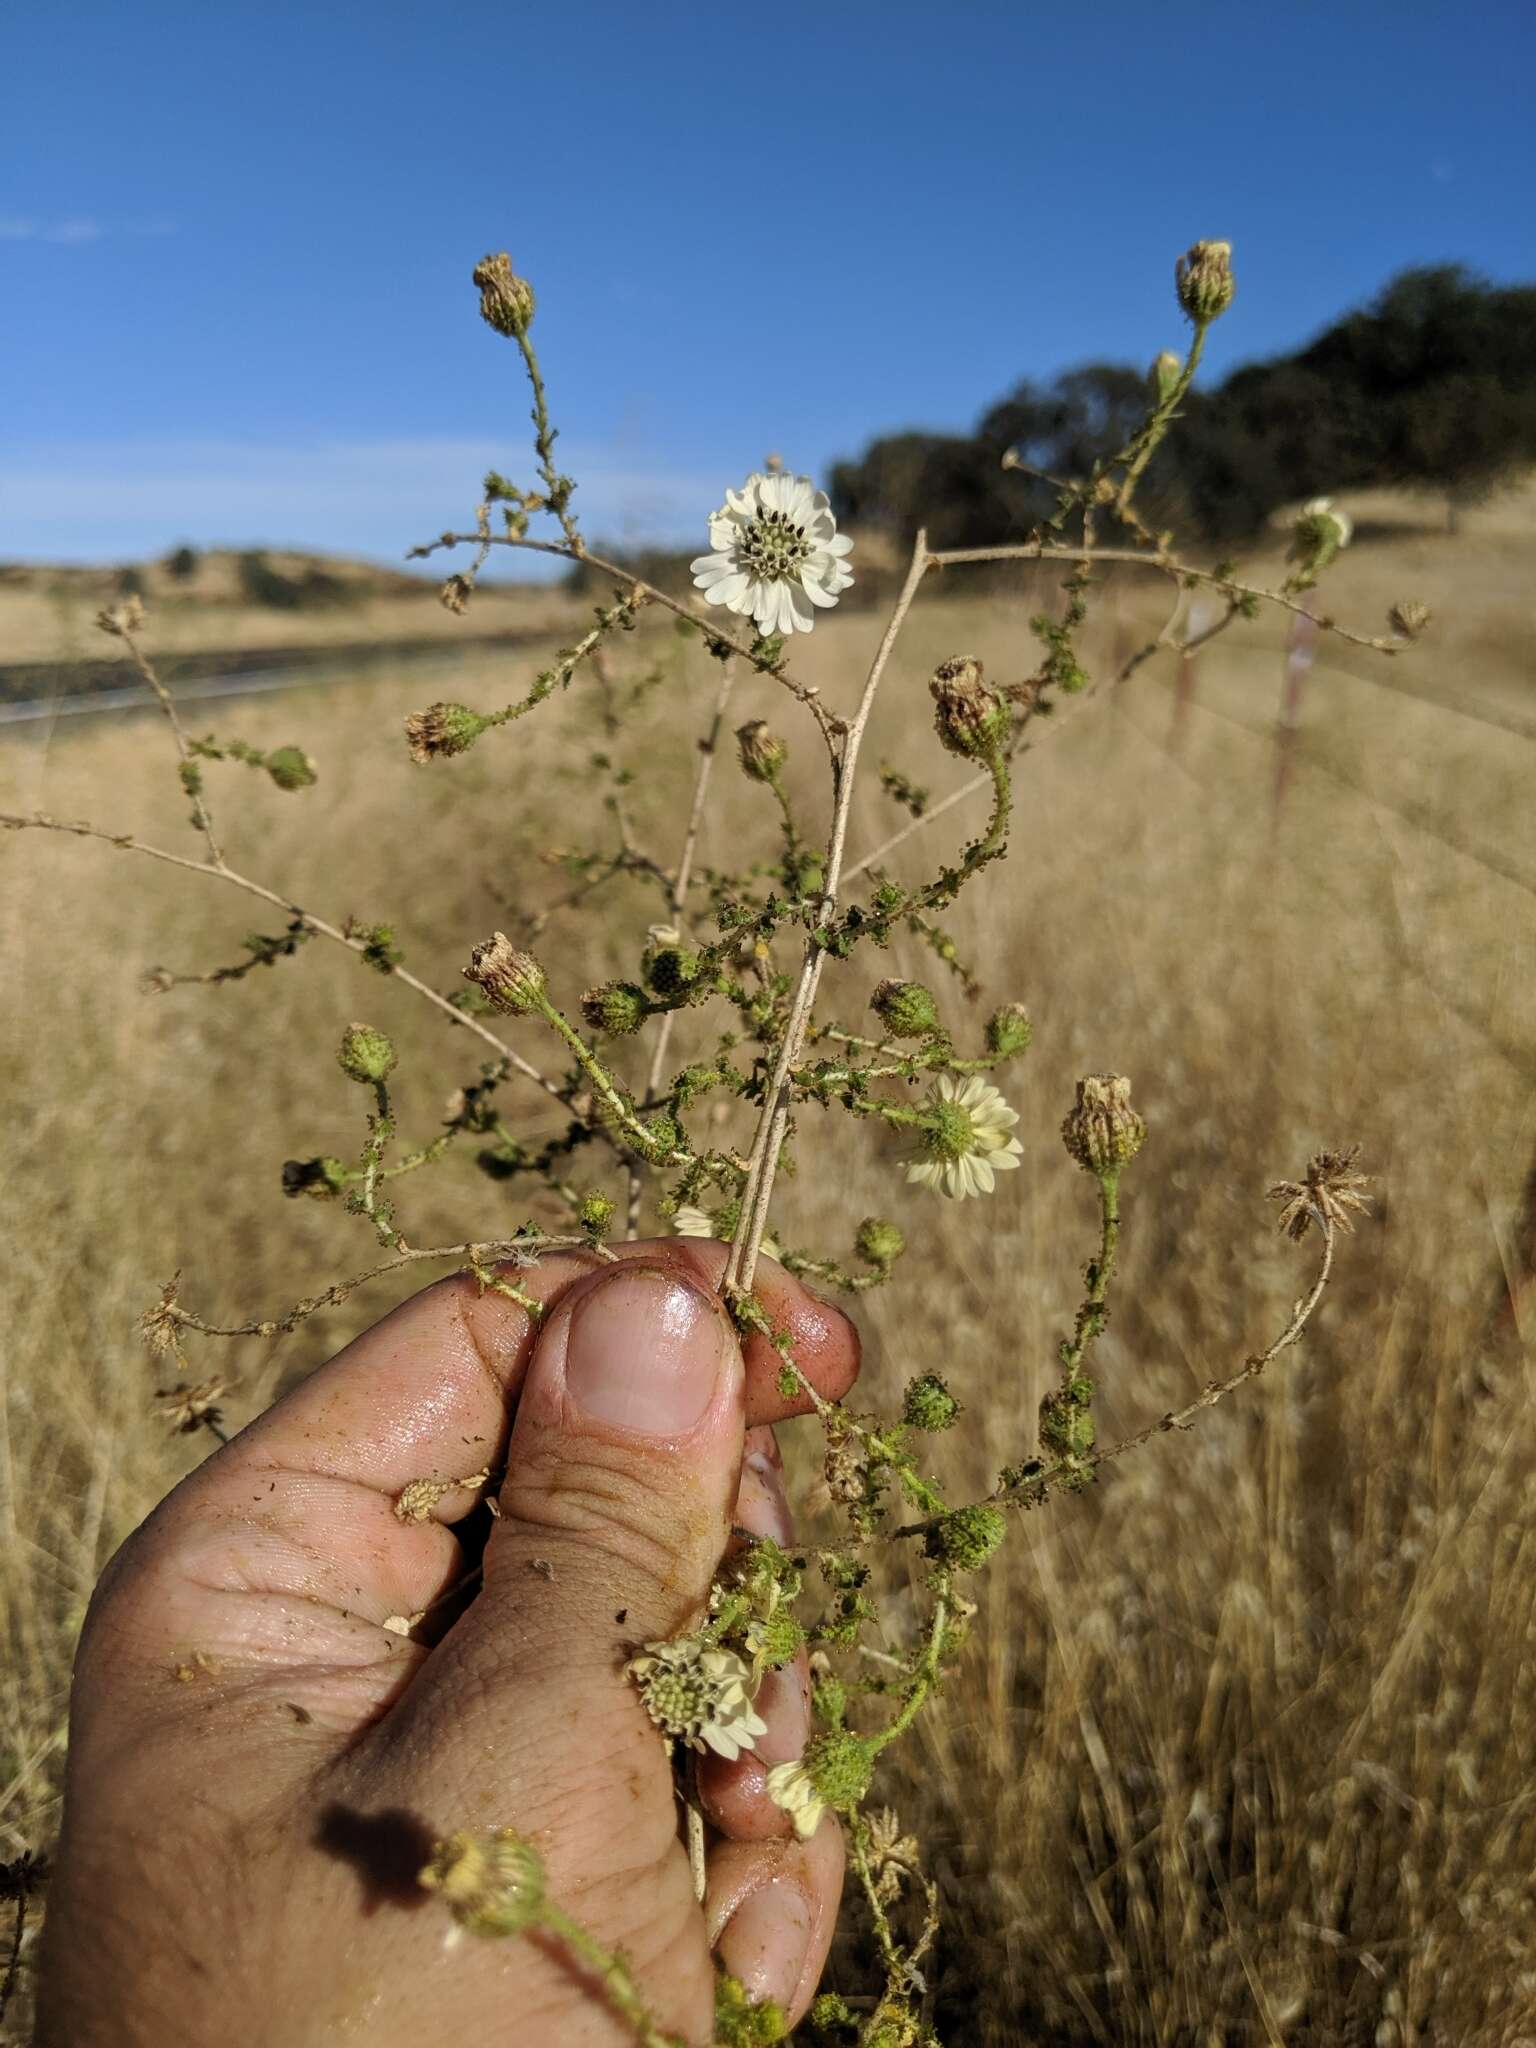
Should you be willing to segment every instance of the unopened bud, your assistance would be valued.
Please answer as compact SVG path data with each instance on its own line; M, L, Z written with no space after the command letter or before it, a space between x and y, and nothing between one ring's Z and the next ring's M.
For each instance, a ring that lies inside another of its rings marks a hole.
M331 1155L302 1160L284 1160L281 1173L283 1195L293 1198L304 1196L319 1200L332 1199L345 1185L345 1168L340 1160Z
M533 956L516 948L504 934L497 932L492 939L472 949L471 966L463 971L465 978L477 984L495 1007L511 1014L523 1014L535 1008L545 992L544 970Z
M1149 395L1156 406L1165 405L1172 397L1178 385L1183 367L1182 359L1172 351L1164 350L1153 360L1148 377Z
M420 764L435 758L457 755L467 750L488 723L484 718L463 704L452 702L438 702L425 711L409 714L404 723L412 757Z
M615 981L589 989L581 998L581 1009L586 1022L594 1029L614 1035L628 1035L638 1031L649 1014L650 1005L644 990L628 981Z
M423 1888L440 1893L459 1925L472 1934L493 1938L521 1934L538 1920L544 1901L544 1872L536 1852L511 1828L477 1833L457 1833L436 1844L418 1879Z
M995 1553L1006 1533L1006 1522L1002 1511L988 1503L980 1503L943 1514L925 1538L925 1549L929 1556L956 1569L971 1570L980 1568Z
M1288 558L1298 563L1306 576L1315 579L1350 542L1353 532L1353 521L1327 497L1319 497L1304 504L1294 523Z
M888 1269L905 1250L905 1237L897 1226L883 1218L869 1217L861 1222L856 1233L855 1244L858 1255L865 1262L878 1269Z
M787 748L763 720L754 720L742 725L736 733L741 768L748 778L761 783L770 784L776 780L787 760Z
M1062 1124L1062 1139L1071 1157L1086 1170L1099 1176L1115 1171L1140 1151L1146 1136L1146 1125L1130 1104L1131 1082L1123 1076L1100 1075L1086 1077L1077 1083L1075 1105Z
M474 268L471 281L480 289L480 311L483 319L498 332L509 337L519 338L525 334L534 314L535 298L531 286L512 272L509 254L502 252L484 257Z
M1419 638L1429 626L1432 616L1429 607L1418 600L1401 600L1390 607L1388 621L1393 633L1402 638L1412 640Z
M1231 267L1231 243L1217 241L1201 241L1192 245L1176 262L1176 287L1181 306L1191 320L1202 326L1222 314L1231 303L1235 288Z
M359 1083L372 1084L382 1083L395 1066L397 1057L392 1041L383 1032L359 1023L352 1023L344 1034L338 1056L342 1070Z
M1008 707L983 683L981 662L969 657L957 657L941 664L930 679L930 691L935 703L935 727L940 741L949 751L966 758L984 758L997 750L1010 725Z
M1011 1058L1025 1051L1032 1041L1033 1025L1024 1006L1015 1002L1000 1007L989 1020L986 1029L986 1041L989 1053L998 1058Z
M587 1193L581 1204L578 1214L578 1220L583 1230L595 1237L600 1237L606 1230L615 1212L615 1204L611 1197L598 1191Z
M912 1038L933 1034L941 1028L934 997L922 984L885 978L876 987L871 997L871 1006L890 1035L899 1038Z
M290 792L314 785L318 779L316 764L301 748L286 745L275 750L266 756L266 771L279 789Z
M937 1432L950 1428L959 1415L959 1404L938 1374L926 1373L910 1381L904 1393L903 1420L910 1425L926 1432Z

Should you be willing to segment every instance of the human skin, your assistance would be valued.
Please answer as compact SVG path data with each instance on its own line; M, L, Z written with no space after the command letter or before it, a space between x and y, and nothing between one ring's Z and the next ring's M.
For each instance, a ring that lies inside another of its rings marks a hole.
M76 1667L64 1819L41 1957L39 2042L46 2048L292 2048L365 2038L372 2048L501 2040L584 2048L634 2041L597 1987L550 1938L444 1941L453 1923L417 1877L435 1839L462 1829L517 1828L544 1860L549 1895L607 1949L622 1949L657 2025L692 2044L710 2041L715 1949L731 1971L798 2017L812 1998L835 1921L844 1852L833 1817L803 1843L765 1794L766 1767L800 1753L809 1727L804 1666L771 1676L758 1703L770 1727L750 1757L702 1762L699 1793L710 1820L706 1901L696 1905L667 1752L623 1667L638 1647L694 1625L733 1525L790 1540L772 1425L810 1406L777 1393L778 1357L761 1337L739 1342L717 1297L724 1247L673 1238L621 1247L616 1265L585 1254L554 1256L517 1279L547 1306L538 1326L515 1302L457 1275L406 1302L236 1437L177 1487L111 1562L92 1603ZM382 1627L385 1617L419 1614L465 1577L465 1551L452 1526L472 1512L476 1493L457 1487L415 1524L393 1512L402 1486L507 1466L476 1592L432 1642L430 1620L408 1639ZM858 1372L858 1335L841 1312L765 1263L756 1291L814 1385L834 1398Z

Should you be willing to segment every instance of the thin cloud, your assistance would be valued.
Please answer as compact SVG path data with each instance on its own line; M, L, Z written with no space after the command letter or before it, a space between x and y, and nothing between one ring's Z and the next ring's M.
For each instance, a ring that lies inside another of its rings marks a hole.
M72 217L51 221L12 216L0 218L0 241L33 241L66 246L82 245L99 239L105 231L101 223L85 217Z

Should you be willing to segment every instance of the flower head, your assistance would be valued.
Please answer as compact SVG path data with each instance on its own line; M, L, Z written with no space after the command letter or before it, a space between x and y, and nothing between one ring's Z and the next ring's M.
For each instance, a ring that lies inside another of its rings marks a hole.
M1075 1105L1062 1124L1062 1139L1071 1157L1087 1171L1099 1176L1115 1172L1138 1153L1146 1138L1146 1124L1130 1103L1131 1082L1125 1076L1091 1075L1077 1082Z
M462 971L465 978L477 984L496 1008L512 1014L525 1014L536 1007L544 997L545 981L543 969L533 956L519 949L500 931L492 939L473 948L470 967Z
M1293 523L1289 558L1299 564L1305 578L1315 579L1349 543L1353 534L1353 523L1349 516L1328 497L1319 497L1307 502Z
M855 1808L869 1790L875 1754L866 1742L846 1729L832 1729L814 1738L801 1761L776 1765L768 1771L766 1782L771 1801L791 1816L797 1835L805 1839L815 1834L826 1806L846 1812Z
M1363 1193L1370 1178L1353 1170L1360 1148L1356 1145L1341 1153L1323 1151L1309 1161L1303 1181L1279 1181L1268 1190L1270 1198L1282 1204L1277 1226L1295 1241L1303 1238L1314 1221L1347 1233L1353 1228L1349 1214L1369 1208Z
M771 1767L767 1774L766 1785L771 1801L790 1816L797 1836L807 1840L815 1834L820 1824L826 1803L819 1795L809 1772L803 1762L788 1762Z
M424 711L409 714L404 722L411 754L418 763L424 763L434 758L452 756L466 751L486 725L486 720L468 707L456 702L437 702Z
M503 1937L523 1932L537 1921L544 1902L544 1873L536 1851L510 1828L479 1833L461 1832L434 1844L430 1860L417 1875L419 1884L442 1895L460 1929L480 1937Z
M766 1732L766 1724L753 1709L755 1686L751 1667L734 1652L690 1638L652 1644L628 1665L652 1721L666 1734L699 1751L711 1750L732 1762L744 1750L753 1749L756 1737Z
M1198 241L1179 257L1176 264L1176 286L1181 307L1192 321L1204 325L1224 312L1231 303L1235 288L1231 267L1231 244L1223 241Z
M694 579L707 601L753 619L762 635L811 630L817 609L830 607L854 579L844 559L852 549L852 539L839 533L826 495L816 490L810 477L754 472L739 491L727 491L725 504L710 515L710 552L691 562Z
M975 1075L960 1082L950 1075L941 1075L927 1100L924 1120L919 1129L917 1158L907 1168L907 1180L957 1199L993 1192L996 1171L1016 1169L1023 1148L1012 1130L1019 1118L997 1089Z

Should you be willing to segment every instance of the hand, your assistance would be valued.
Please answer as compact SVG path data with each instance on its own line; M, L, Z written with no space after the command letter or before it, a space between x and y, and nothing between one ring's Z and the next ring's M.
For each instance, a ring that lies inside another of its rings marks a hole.
M711 2039L713 1947L749 1988L801 2015L813 1994L837 1914L843 1847L833 1818L803 1843L765 1793L766 1765L798 1755L809 1728L804 1663L765 1680L758 1754L700 1769L701 1800L712 1822L706 1903L696 1905L666 1750L623 1667L638 1646L688 1630L698 1615L733 1523L790 1541L772 1424L807 1407L776 1392L777 1359L764 1339L740 1345L716 1297L724 1247L679 1239L623 1247L618 1264L566 1254L517 1277L547 1308L541 1319L458 1275L396 1309L183 1481L112 1561L91 1606L77 1664L64 1824L43 1949L40 2041L54 2048L367 2042L373 2047L508 2040L564 2048L633 2041L597 1986L546 1936L445 1944L447 1909L417 1882L434 1840L457 1830L515 1826L541 1854L551 1897L607 1949L623 1949L655 2022L693 2044ZM769 1264L756 1290L814 1384L838 1397L857 1373L858 1337L846 1318ZM468 1570L456 1523L483 1524L474 1487L453 1487L419 1523L400 1520L393 1503L410 1480L463 1477L507 1465L474 1597L444 1601ZM382 1624L427 1613L408 1639Z

